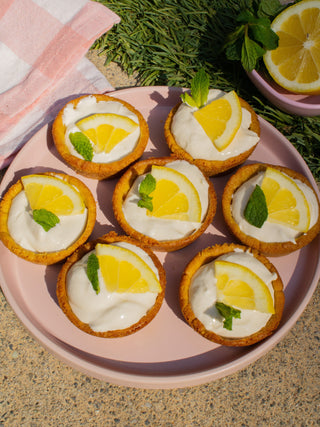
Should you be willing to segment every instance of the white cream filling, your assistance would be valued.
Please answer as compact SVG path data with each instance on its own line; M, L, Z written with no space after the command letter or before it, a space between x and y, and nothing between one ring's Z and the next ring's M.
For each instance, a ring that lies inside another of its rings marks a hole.
M261 228L256 227L250 224L244 217L244 210L251 195L256 185L261 185L264 176L264 172L261 172L256 175L247 181L234 193L232 201L232 215L239 226L242 232L263 242L291 242L295 243L295 239L302 233L298 231L280 224L277 224L266 221ZM313 192L309 186L298 180L294 180L295 182L305 195L310 209L310 228L317 222L319 213L317 200Z
M87 220L87 208L82 214L66 216L59 216L60 222L46 232L43 227L33 220L32 213L25 192L21 191L12 201L11 207L9 212L7 225L10 234L15 241L23 248L34 252L50 252L59 251L68 247L78 239L84 230Z
M207 135L202 127L193 115L193 113L197 108L192 108L186 104L182 103L174 115L171 126L171 131L178 145L182 147L187 152L195 159L201 159L222 161L237 156L253 147L259 140L259 136L254 132L249 129L251 122L251 115L246 109L242 108L242 120L241 125L233 141L222 151L217 150L213 143ZM213 100L223 96L225 92L215 89L210 89L208 97L208 103Z
M240 338L249 336L264 327L270 318L271 314L259 312L255 310L249 310L241 309L241 319L233 318L232 328L231 332L223 327L223 318L216 309L215 304L217 299L216 292L216 283L214 267L214 261L213 261L201 267L193 277L189 292L190 304L195 315L202 323L206 329L224 337ZM240 251L236 251L218 257L219 260L225 260L245 266L250 269L261 278L268 287L274 302L274 291L272 285L272 281L276 279L277 275L272 273L258 260L250 253Z
M136 180L130 190L122 206L123 212L127 222L136 230L141 233L160 241L180 239L191 234L201 227L202 222L183 221L163 219L146 215L146 209L138 207L137 203L140 198L139 191L139 185L146 175L141 175ZM196 166L192 165L185 161L181 160L177 160L169 163L165 166L174 169L183 174L191 181L198 192L200 198L201 208L201 221L203 221L207 213L209 200L208 195L208 190L209 186L207 181L202 173Z
M71 309L81 322L88 323L92 330L99 332L103 332L127 328L136 323L143 317L154 304L158 294L153 292L139 293L112 293L107 290L104 283L99 269L98 272L100 287L100 292L96 294L87 276L86 271L87 260L91 251L71 267L67 275L67 292ZM145 261L154 272L159 280L159 274L157 269L149 255L140 248L126 242L116 242L111 245L119 246L130 250L134 252Z
M75 107L70 102L64 109L62 120L66 128L65 138L66 144L71 154L79 158L84 159L74 148L69 138L69 134L73 132L80 132L80 130L75 123L79 120L93 114L100 113L113 113L128 117L139 124L138 117L121 103L117 101L98 101L97 103L95 96L88 96L81 99ZM140 135L140 127L139 127L125 138L108 153L94 153L92 162L97 163L108 163L119 160L131 153L135 148Z

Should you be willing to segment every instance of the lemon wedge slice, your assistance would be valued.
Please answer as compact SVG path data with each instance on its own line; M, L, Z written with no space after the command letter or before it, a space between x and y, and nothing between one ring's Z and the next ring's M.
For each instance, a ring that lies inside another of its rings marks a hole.
M272 297L269 289L265 283L252 271L246 267L232 262L221 260L216 260L214 264L217 292L217 299L227 305L241 309L256 310L260 312L273 314L275 311Z
M264 57L265 64L272 78L281 86L292 92L316 94L320 94L320 1L316 0L304 0L287 8L276 17L271 25L272 30L279 36L279 46L274 50L267 51Z
M129 249L109 244L97 244L95 249L97 257L99 261L99 267L106 287L109 292L115 292L122 293L126 292L135 293L156 292L157 293L161 292L161 287L156 275L146 262Z
M219 98L212 101L208 104L192 113L214 145L219 151L223 150L231 143L240 127L242 119L242 111L239 98L235 92L236 91L231 91Z
M264 192L268 209L268 216L267 221L281 224L305 233L309 228L310 222L310 211L308 203L302 191L298 186L293 179L286 175L276 169L271 168L267 168L261 185L262 191Z
M61 179L53 176L39 175L33 174L21 178L26 195L30 206L32 210L39 209L45 209L57 215L73 215L83 213L85 208L85 205L80 194L76 189L76 188Z
M133 132L138 126L138 124L128 117L111 113L97 113L84 118L76 122L76 124L83 133L91 140L94 145L94 149L97 154L103 152L108 153L125 138Z
M153 211L147 211L147 215L164 219L201 222L201 204L198 192L190 180L183 174L169 167L157 166L153 165L151 173L156 180L156 187L154 191L150 193L150 197L152 197Z

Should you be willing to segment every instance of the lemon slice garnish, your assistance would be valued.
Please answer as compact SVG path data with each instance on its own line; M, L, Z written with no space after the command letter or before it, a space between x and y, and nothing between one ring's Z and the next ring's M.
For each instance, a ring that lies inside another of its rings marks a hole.
M97 113L84 118L76 122L76 124L83 133L91 140L94 145L94 149L96 153L104 152L108 153L125 138L133 132L138 126L138 124L128 117L112 113Z
M154 191L149 194L152 197L153 211L147 211L147 215L165 219L199 222L201 221L201 204L198 192L190 180L183 174L169 167L153 166L152 169L152 174L156 180L156 187Z
M30 206L32 210L41 209L45 209L57 215L73 215L83 213L85 206L82 198L79 192L71 185L57 177L41 175L29 175L21 178L26 195Z
M272 78L281 86L293 92L319 94L320 88L320 1L314 0L304 0L287 8L276 17L271 25L272 30L279 36L279 44L276 49L267 51L264 57L265 64Z
M308 203L302 191L298 186L293 179L286 175L276 169L271 168L267 168L262 182L261 187L265 195L268 209L268 222L279 223L305 233L309 229L310 221L310 212Z
M208 104L193 113L194 116L201 126L216 148L220 151L226 148L231 143L240 127L242 119L242 112L240 102L237 94L233 91L229 92L221 97L212 101Z
M256 275L253 271L246 267L232 262L222 260L218 260L214 262L217 293L217 300L222 302L227 305L241 309L256 310L265 313L274 313L274 306L272 297L269 289L259 276Z
M98 260L101 273L106 287L109 292L115 292L122 293L126 292L135 293L155 292L157 293L161 292L161 287L156 275L146 262L136 254L130 250L122 247L108 244L97 244L95 249Z

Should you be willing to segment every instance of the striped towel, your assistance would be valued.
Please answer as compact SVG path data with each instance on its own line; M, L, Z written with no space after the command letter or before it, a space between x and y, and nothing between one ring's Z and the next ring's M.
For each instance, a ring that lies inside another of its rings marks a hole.
M0 169L9 164L14 155L31 136L44 125L52 120L65 103L70 99L85 93L101 93L113 90L109 82L85 56L93 42L121 19L116 14L101 4L90 0L0 0Z

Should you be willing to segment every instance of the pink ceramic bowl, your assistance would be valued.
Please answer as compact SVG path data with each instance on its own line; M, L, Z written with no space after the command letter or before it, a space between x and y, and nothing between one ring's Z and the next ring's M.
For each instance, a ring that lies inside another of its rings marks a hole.
M247 75L253 83L264 96L271 102L280 109L291 114L294 114L302 116L313 116L320 115L320 95L305 95L292 93L281 87L267 75L263 73L259 73L254 70Z

